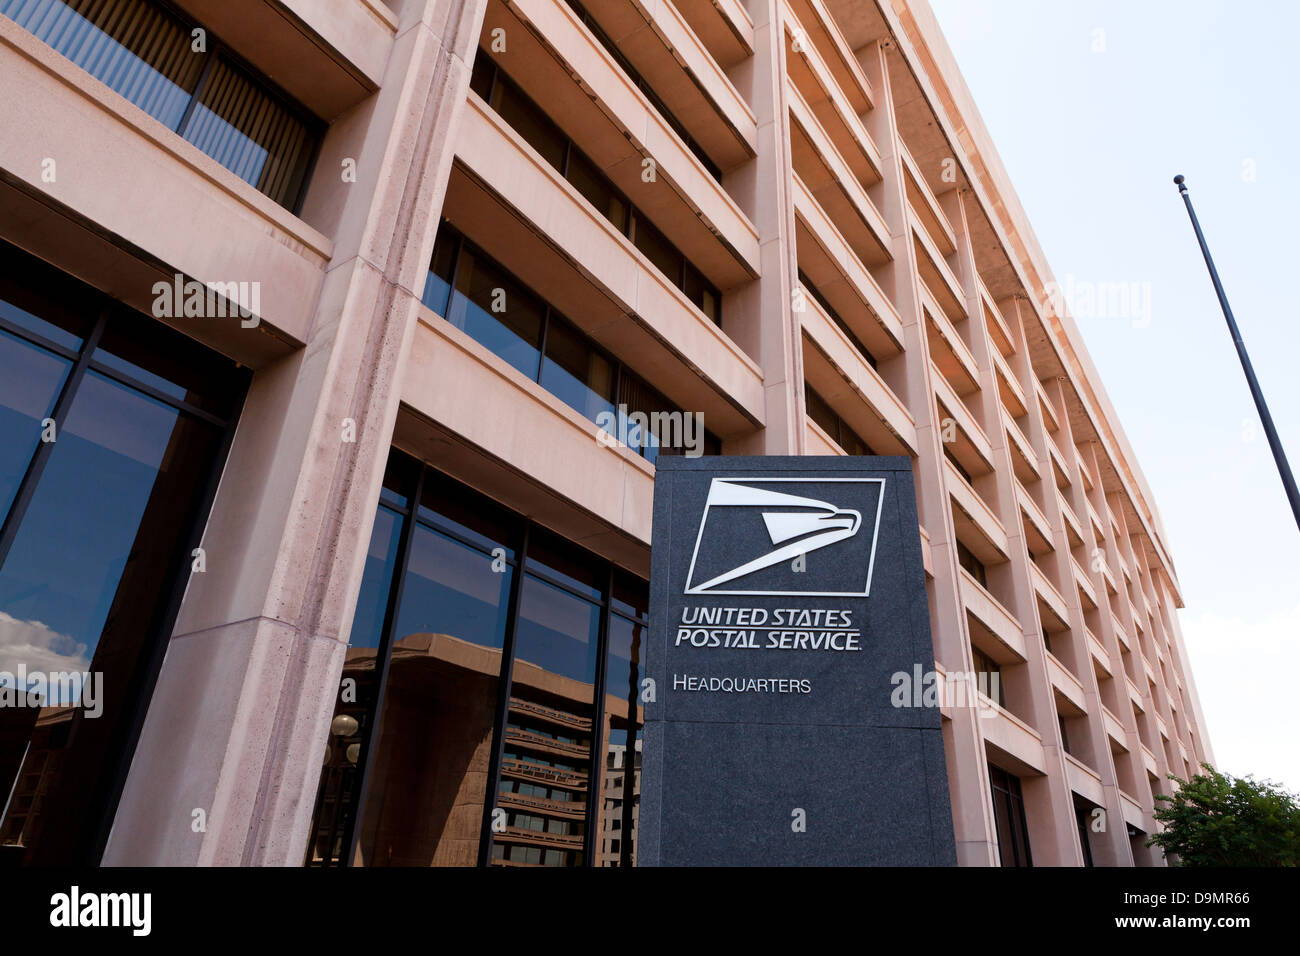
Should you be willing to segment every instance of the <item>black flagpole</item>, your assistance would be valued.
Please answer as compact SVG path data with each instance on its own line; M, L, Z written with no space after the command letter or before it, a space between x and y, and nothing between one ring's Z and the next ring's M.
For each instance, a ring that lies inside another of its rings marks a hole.
M1181 173L1174 178L1185 204L1244 372L1297 523L1300 528L1300 494L1255 374L1210 253L1190 200L1184 177Z

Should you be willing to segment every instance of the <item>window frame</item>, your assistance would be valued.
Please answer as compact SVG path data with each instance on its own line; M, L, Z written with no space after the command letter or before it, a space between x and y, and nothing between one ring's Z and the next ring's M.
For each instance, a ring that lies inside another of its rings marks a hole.
M420 526L487 555L482 542L463 533L420 503L430 480L467 501L490 502L508 521L508 554L501 558L512 569L495 703L493 734L476 861L478 867L490 866L495 858L492 812L497 807L509 717L516 643L525 578L532 577L599 608L598 644L593 685L592 728L587 756L588 782L583 820L585 835L580 866L599 865L601 800L604 776L603 734L610 630L614 616L648 629L648 614L631 615L615 607L614 582L618 574L632 574L544 526L491 499L427 463L394 448L390 452L390 471L406 488L375 504L400 515L399 542L392 569L378 652L376 690L366 710L348 820L332 829L330 848L336 835L342 835L341 855L313 863L311 857L318 830L316 819L326 793L321 788L316 795L304 866L321 868L352 867L359 844L369 782L374 768L371 758L385 701L388 672L415 530ZM535 556L530 559L530 545L538 535L555 538L595 570L600 586L599 600L552 571ZM399 504L395 499L404 494L406 500ZM402 467L391 467L395 458Z
M189 581L188 558L200 546L252 380L252 370L241 368L227 390L230 400L228 417L222 418L93 357L109 324L117 322L124 328L158 322L47 263L42 262L0 239L0 253L29 259L29 288L48 301L72 298L97 305L75 348L55 342L0 315L0 329L14 337L72 362L48 416L61 431L88 372L92 371L121 387L136 391L191 418L199 419L219 430L212 467L203 484L189 527L178 537L183 548L168 575L170 589L157 595L154 632L143 636L138 664L140 676L139 692L125 705L114 753L107 758L108 776L92 806L98 817L88 830L92 835L78 863L97 866L103 857L162 667L164 655ZM6 512L0 518L0 569L8 558L57 443L41 441L33 451ZM48 283L63 283L51 293ZM198 341L195 345L216 352Z
M481 68L487 71L487 96L479 94L487 106L529 144L543 159L548 159L492 102L500 85L504 85L536 112L542 121L564 140L563 160L558 167L546 160L579 194L583 200L619 231L629 244L677 288L708 321L720 328L723 324L723 297L721 291L707 276L691 263L690 259L600 168L549 115L487 51L478 47L471 75L471 91L475 74ZM593 204L582 190L569 177L575 152L591 172L602 180L605 187L623 205L623 223L614 223L603 210ZM676 275L665 271L638 244L636 238L638 224L642 223L670 248L677 260ZM693 274L704 290L712 296L716 304L715 315L711 316L694 302L688 289L688 278Z
M466 236L446 219L440 223L433 256L437 254L438 244L445 239L453 244L450 276L445 279L433 271L431 258L428 272L447 284L448 292L442 313L426 302L422 291L421 303L446 321L455 298L459 294L457 286L463 254L467 249L470 254L503 273L506 278L525 291L542 306L541 332L535 347L538 354L537 371L530 379L569 408L574 408L542 383L547 358L546 347L552 322L558 322L579 336L589 348L612 366L612 405L616 413L622 398L625 380L639 382L643 390L665 401L663 411L672 411L685 416L691 413L668 400L658 388L631 369L618 357L595 341L575 323L493 257ZM639 447L625 446L636 454L653 462L647 452L651 447L648 431ZM709 445L721 449L720 438L705 430L703 435L704 453L709 454ZM494 351L494 355L510 365L509 361ZM664 454L666 450L659 448L657 454Z
M295 216L299 216L319 158L324 137L329 124L302 104L281 86L256 67L216 33L170 0L126 0L144 7L153 7L177 22L191 39L195 30L203 30L206 46L203 52L196 54L202 58L194 88L175 127L167 127L170 132L210 158L228 172ZM186 130L198 105L218 59L224 60L232 70L279 106L293 119L301 123L311 140L301 182L292 197L281 203L259 189L186 138ZM166 125L102 80L85 70L65 55L23 27L18 27L77 68L81 69L115 95L153 118L162 125Z

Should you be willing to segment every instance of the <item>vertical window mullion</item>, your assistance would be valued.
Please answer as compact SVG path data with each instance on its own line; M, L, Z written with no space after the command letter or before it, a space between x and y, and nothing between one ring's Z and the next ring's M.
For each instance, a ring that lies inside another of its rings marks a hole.
M455 294L460 269L461 259L464 252L464 240L457 232L455 239L455 248L453 254L453 263L449 281L449 289L447 311L451 311L452 298ZM444 220L444 226L448 224Z
M613 568L611 564L607 569L602 599L597 652L589 765L587 818L584 845L584 866L591 867L596 865L597 841L600 835L599 824L604 785L604 748L605 698L613 576Z
M479 866L490 866L493 841L492 817L498 801L499 781L503 756L505 728L508 718L511 693L515 638L525 573L525 569L532 522L525 519L519 532L515 575L512 580L508 601L507 620L502 649L502 662L498 686L498 696L493 743L489 764L479 847Z
M77 359L69 372L49 417L54 423L56 441L47 442L42 440L34 452L7 514L0 528L0 567L3 567L57 440L58 431L63 428L73 401L90 363L90 359L103 333L109 313L107 306L100 314L90 333L86 336Z
M625 868L631 865L633 844L631 836L634 824L635 801L637 794L636 776L637 772L635 747L637 730L640 724L637 718L637 705L640 689L634 678L643 648L636 634L636 628L641 627L644 634L645 626L634 623L634 637L629 656L630 682L628 700L628 719L627 742L625 749L622 793L619 866Z
M177 125L176 131L179 136L184 137L195 108L199 102L206 89L216 58L218 44L214 43L202 54L204 62L193 92Z
M406 573L416 526L416 518L427 467L422 465L419 469L399 535L399 543L389 592L377 661L378 671L376 685L367 720L367 727L358 758L357 772L354 781L354 798L351 819L346 822L343 837L343 855L335 865L349 867L355 856L372 762L370 756L377 739L387 685L396 620L404 588Z
M541 384L546 356L545 352L552 315L552 310L549 304L544 303L542 325L538 348L539 361L535 381Z

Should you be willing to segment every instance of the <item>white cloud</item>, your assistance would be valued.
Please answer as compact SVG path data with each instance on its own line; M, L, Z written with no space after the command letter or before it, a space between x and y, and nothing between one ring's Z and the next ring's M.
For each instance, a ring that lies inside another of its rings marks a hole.
M1269 779L1294 792L1300 792L1300 709L1300 686L1300 602L1293 607L1255 618L1223 616L1211 613L1179 614L1191 670L1198 692L1216 762L1220 769L1237 776L1253 775L1258 779Z
M20 664L25 665L27 671L56 672L83 672L89 670L90 661L87 655L88 646L53 630L40 621L25 621L0 611L0 672L16 673Z

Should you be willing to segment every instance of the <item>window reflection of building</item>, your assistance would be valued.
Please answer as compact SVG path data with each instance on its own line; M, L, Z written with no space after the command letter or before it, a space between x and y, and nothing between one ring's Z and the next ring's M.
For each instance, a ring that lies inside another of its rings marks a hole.
M600 823L599 866L633 866L636 862L636 834L640 800L643 712L641 697L644 677L643 653L646 607L641 595L621 594L616 590L611 623L606 673L606 717ZM620 596L632 602L619 601Z
M608 748L602 797L600 865L610 867L636 866L635 844L638 821L642 749L639 733L632 759L629 763L626 744L610 744Z
M119 305L6 243L0 242L0 670L16 678L18 673L91 675L93 689L61 684L37 703L0 709L0 863L59 865L97 861L111 822L124 769L188 572L190 555L248 378L238 367L177 332Z
M608 767L609 756L632 736L639 755L641 648L647 612L644 583L395 451L390 462L369 554L315 813L307 865L477 865L534 866L629 865L640 775ZM607 835L617 817L620 848L610 851L588 841L588 833Z

